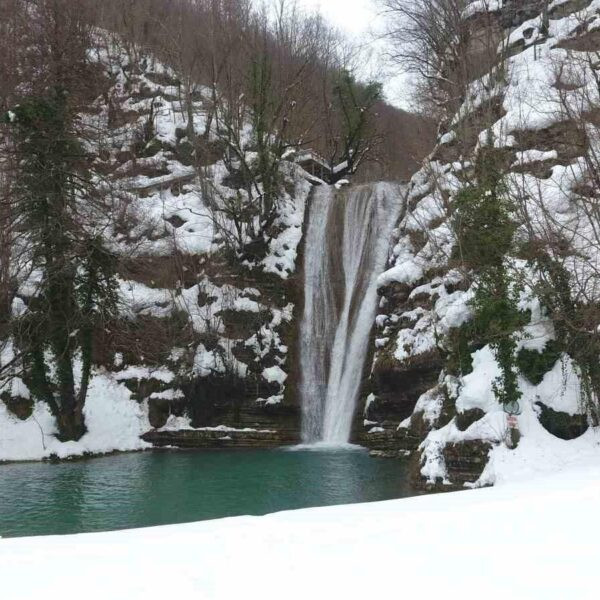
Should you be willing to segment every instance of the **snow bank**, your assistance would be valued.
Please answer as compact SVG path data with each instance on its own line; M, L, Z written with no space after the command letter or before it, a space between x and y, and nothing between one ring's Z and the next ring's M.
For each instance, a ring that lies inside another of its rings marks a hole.
M493 382L501 373L490 346L486 346L473 354L473 371L461 379L455 406L460 413L477 407L486 414L463 431L458 428L454 419L443 427L431 431L419 447L423 450L421 474L430 482L438 480L449 483L442 449L448 444L477 440L483 440L492 444L489 459L479 479L472 485L479 486L525 480L569 468L576 468L580 463L600 464L600 428L590 428L580 437L570 440L563 440L549 433L539 421L537 403L541 402L555 410L573 415L581 411L579 382L573 362L567 357L562 357L545 376L539 385L533 385L519 375L518 383L522 396L519 402L521 413L517 416L518 428L521 438L515 449L508 449L506 442L508 435L507 417L501 405L497 402L493 389ZM427 409L427 399L425 395L415 411Z
M8 600L39 598L79 600L84 589L86 600L106 599L151 600L175 596L212 600L246 598L302 600L319 599L362 600L366 598L409 597L449 599L590 600L597 598L597 558L600 552L600 523L596 516L600 498L600 466L591 466L542 479L494 488L377 503L300 510L259 517L241 517L190 524L97 534L0 540L2 596Z
M36 403L31 417L23 422L9 412L3 402L0 401L0 461L37 460L54 455L63 458L91 453L99 454L115 451L125 451L140 450L151 446L139 437L151 428L145 407L131 399L131 392L111 375L101 373L95 375L91 381L84 410L85 419L88 431L79 441L62 443L55 438L57 431L55 421L45 403Z

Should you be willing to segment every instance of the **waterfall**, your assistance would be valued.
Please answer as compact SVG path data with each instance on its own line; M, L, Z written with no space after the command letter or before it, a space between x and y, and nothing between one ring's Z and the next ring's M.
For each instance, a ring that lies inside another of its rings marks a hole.
M399 189L391 184L379 183L353 187L338 191L328 186L321 186L315 190L311 201L308 227L306 232L304 269L305 303L301 329L301 380L300 389L303 413L302 433L304 442L344 443L349 441L354 411L362 379L364 363L377 305L376 279L385 266L390 237L401 207L401 195Z

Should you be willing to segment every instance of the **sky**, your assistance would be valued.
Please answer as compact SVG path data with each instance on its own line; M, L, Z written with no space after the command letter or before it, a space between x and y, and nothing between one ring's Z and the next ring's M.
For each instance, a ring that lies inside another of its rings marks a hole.
M404 75L396 75L391 77L382 57L383 47L382 42L376 42L377 33L383 31L382 18L379 13L376 0L298 0L299 4L309 10L317 9L331 24L352 38L358 39L362 43L369 44L374 50L375 57L362 77L373 77L383 82L387 100L395 105L406 109L410 108L410 93L408 89L408 78ZM269 0L274 6L278 0Z
M300 3L310 9L317 9L330 21L337 27L352 35L358 35L367 33L370 25L377 17L377 12L375 8L375 2L370 0L300 0Z

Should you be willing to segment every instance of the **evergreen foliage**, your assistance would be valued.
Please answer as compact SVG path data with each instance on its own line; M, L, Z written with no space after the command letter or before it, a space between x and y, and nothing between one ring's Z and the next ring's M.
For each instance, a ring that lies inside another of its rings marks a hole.
M15 206L21 216L31 250L32 267L40 271L41 279L37 295L30 300L29 309L17 327L17 337L23 351L27 380L35 397L47 402L56 418L62 439L79 439L85 431L83 409L90 375L94 324L100 314L114 314L117 298L114 258L103 247L98 238L89 240L78 213L79 204L91 196L90 174L86 165L86 156L73 128L74 120L66 91L57 88L43 96L29 98L11 111L6 119L12 127L19 166L15 196ZM77 392L74 374L74 361L79 342L83 363L82 382ZM52 375L49 360L50 355L55 369Z
M522 348L517 355L517 365L520 371L532 384L537 385L542 381L546 373L549 372L560 358L563 351L560 343L555 340L550 340L541 351Z
M479 155L475 170L475 180L457 194L453 223L457 235L458 249L464 263L474 274L473 321L470 325L472 335L481 345L490 344L502 373L492 384L497 400L505 405L517 402L521 396L517 381L515 331L525 323L525 316L517 307L519 289L506 261L516 228L512 215L513 207L508 197L501 175L497 169L493 150L483 149Z

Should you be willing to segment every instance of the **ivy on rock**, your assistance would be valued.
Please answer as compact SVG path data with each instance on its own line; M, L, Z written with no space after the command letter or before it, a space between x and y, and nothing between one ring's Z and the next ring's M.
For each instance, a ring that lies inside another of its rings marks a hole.
M480 151L476 164L473 181L464 187L456 196L452 223L457 238L456 257L473 275L474 294L471 304L473 311L473 320L468 326L469 336L479 347L490 344L501 371L500 375L493 383L494 392L498 401L505 405L517 402L521 396L517 382L516 353L517 341L514 333L526 323L526 314L517 307L519 287L506 258L509 255L517 225L513 217L514 209L499 169L494 148L485 148ZM460 347L458 355L463 356L468 345L463 333L457 337Z

